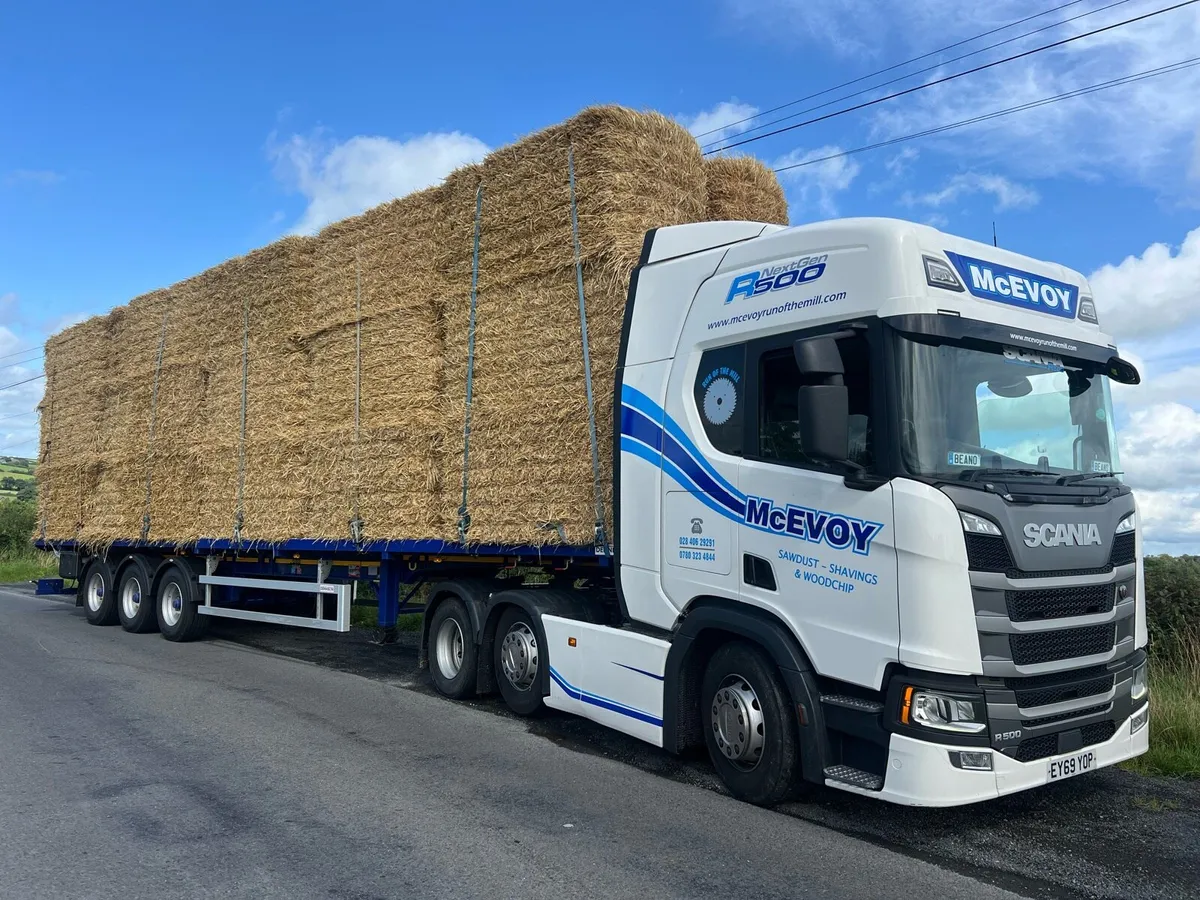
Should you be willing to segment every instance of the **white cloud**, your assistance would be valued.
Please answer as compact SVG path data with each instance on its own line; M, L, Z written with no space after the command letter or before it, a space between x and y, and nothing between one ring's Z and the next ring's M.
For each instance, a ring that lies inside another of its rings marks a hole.
M1187 179L1196 153L1196 97L1200 95L1200 66L1029 110L922 140L925 151L947 153L1027 177L1069 176L1083 178L1112 173L1162 191L1174 204L1200 198L1200 179ZM1198 3L948 82L876 107L869 120L873 139L887 139L1038 100L1189 59L1200 44L1200 7ZM977 0L948 7L944 0L910 0L904 3L869 3L864 0L826 0L817 12L804 0L725 0L729 9L764 43L776 44L779 29L788 27L803 37L796 53L858 57L866 51L880 56L854 68L856 73L915 56L1046 10L1044 0ZM1129 4L1106 10L957 62L879 92L901 89L1131 18L1148 9ZM991 44L1090 11L1085 7L1075 7L1039 18L986 39ZM971 44L865 83L876 83L974 50L981 44ZM813 88L829 87L838 80L832 77ZM1184 184L1190 195L1178 195Z
M298 233L313 233L328 223L360 212L379 203L437 184L454 169L481 159L489 150L486 144L473 136L457 132L425 134L403 141L374 136L355 136L341 143L331 143L321 132L310 136L294 135L282 142L273 134L268 143L268 153L275 163L278 176L291 188L303 195L309 201L305 212L292 230Z
M730 101L723 101L712 108L693 115L677 115L676 119L703 145L711 144L723 140L752 126L753 122L743 121L757 115L759 111L757 107L739 102L735 99Z
M975 194L988 194L994 197L996 211L1029 208L1041 201L1038 191L996 174L961 173L952 177L945 187L937 191L916 195L907 192L900 201L908 205L923 205L938 208L954 202L965 196Z
M1089 279L1095 295L1097 310L1104 328L1120 340L1153 337L1175 332L1182 328L1194 328L1200 320L1200 227L1188 233L1176 254L1164 243L1151 244L1140 256L1130 256L1117 265L1105 265L1091 275Z
M10 186L22 184L29 184L41 186L50 186L63 180L64 176L60 173L45 169L16 169L6 174L5 181Z
M910 146L904 148L899 152L885 161L885 167L892 176L897 177L904 175L908 170L910 166L919 156L919 151L915 148Z
M794 220L817 213L826 217L837 216L836 195L850 187L860 170L859 164L850 157L835 155L842 152L838 146L827 145L806 151L796 150L768 164L774 169L786 168L778 174L788 194ZM786 169L789 165L798 167Z

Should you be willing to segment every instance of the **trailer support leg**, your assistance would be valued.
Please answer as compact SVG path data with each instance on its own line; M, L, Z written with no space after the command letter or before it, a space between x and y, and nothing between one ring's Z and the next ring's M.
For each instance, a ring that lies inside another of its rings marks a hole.
M386 559L380 561L378 591L378 621L379 635L376 642L383 644L392 643L397 639L397 622L400 598L400 590L404 574L401 561Z

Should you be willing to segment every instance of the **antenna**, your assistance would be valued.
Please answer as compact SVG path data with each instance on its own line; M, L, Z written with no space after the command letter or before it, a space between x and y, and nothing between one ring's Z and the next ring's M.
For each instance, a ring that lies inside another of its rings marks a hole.
M998 247L995 222L993 219L993 243L994 247Z

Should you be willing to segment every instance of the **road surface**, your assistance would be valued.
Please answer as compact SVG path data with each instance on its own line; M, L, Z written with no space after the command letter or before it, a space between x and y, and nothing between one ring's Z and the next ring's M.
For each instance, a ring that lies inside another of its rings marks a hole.
M745 897L757 898L1012 897L1003 890L815 826L558 745L530 732L522 723L374 681L219 641L174 645L158 637L88 626L74 606L0 589L0 880L0 895L16 898L122 897L387 898Z

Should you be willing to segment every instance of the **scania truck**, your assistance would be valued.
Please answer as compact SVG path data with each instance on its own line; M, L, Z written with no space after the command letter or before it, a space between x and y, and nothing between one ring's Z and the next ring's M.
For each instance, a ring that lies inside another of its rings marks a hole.
M385 634L417 584L426 585L420 659L438 691L453 699L497 691L513 711L528 716L546 707L580 715L677 754L704 745L721 780L737 798L769 806L814 783L906 805L949 806L980 801L1090 772L1144 753L1148 745L1147 637L1140 529L1134 495L1121 480L1110 383L1137 384L1140 377L1101 328L1089 283L1075 271L911 223L885 219L849 219L788 228L749 222L709 222L650 231L629 287L613 398L613 533L595 545L485 546L437 541L290 541L264 549L213 539L182 548L123 541L101 552L59 544L61 575L79 578L79 600L90 620L192 640L214 615L346 632L355 582L374 582ZM511 574L533 566L549 575L548 583L523 584Z

